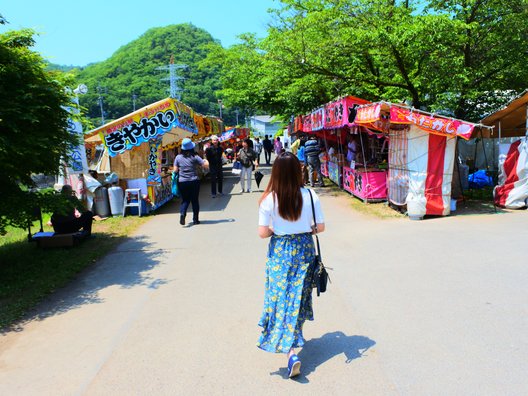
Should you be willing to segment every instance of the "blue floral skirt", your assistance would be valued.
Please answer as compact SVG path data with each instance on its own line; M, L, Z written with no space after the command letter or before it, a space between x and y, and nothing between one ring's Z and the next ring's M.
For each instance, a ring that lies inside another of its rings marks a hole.
M266 268L266 282L263 313L258 325L264 328L256 346L266 351L277 353L288 353L292 347L302 347L305 342L302 332L302 328L305 320L313 320L312 299L312 277L315 254L313 239L310 233L279 236L272 236L269 245Z

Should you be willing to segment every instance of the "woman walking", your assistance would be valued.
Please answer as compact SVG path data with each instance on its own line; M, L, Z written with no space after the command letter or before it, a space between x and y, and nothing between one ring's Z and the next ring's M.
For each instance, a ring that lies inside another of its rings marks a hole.
M280 137L277 137L275 141L274 146L275 153L277 156L281 154L283 149L283 145L280 139Z
M253 168L258 168L258 163L256 159L256 154L252 147L253 143L249 138L242 141L242 148L237 154L235 160L237 160L241 163L242 167L240 177L240 186L241 188L240 193L245 193L243 192L251 193L251 184L252 174ZM244 189L244 179L246 182L246 189Z
M193 224L200 224L199 217L199 200L200 180L197 171L197 167L208 167L208 161L201 158L194 151L195 145L188 137L182 140L181 149L181 153L176 156L174 163L174 172L179 172L178 185L182 200L180 207L180 224L185 226L185 220L189 204L192 204L193 214Z
M256 346L271 353L287 353L289 378L299 375L301 363L294 349L303 346L305 342L302 331L305 320L313 320L312 301L312 275L314 268L315 251L312 236L314 228L310 194L312 194L318 233L325 230L323 215L318 197L313 191L303 188L303 180L300 162L294 154L286 152L279 155L274 162L269 183L260 201L258 234L262 238L272 237L269 244L266 267L266 283L263 312L259 324L264 329Z

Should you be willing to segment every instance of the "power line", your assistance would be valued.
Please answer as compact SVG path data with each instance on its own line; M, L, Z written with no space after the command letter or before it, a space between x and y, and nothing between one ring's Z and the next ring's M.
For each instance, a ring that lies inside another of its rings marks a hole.
M106 87L102 87L99 82L97 87L98 97L98 102L100 107L101 117L101 125L104 125L105 123L104 112L104 99L103 94L106 93L107 93L107 91Z

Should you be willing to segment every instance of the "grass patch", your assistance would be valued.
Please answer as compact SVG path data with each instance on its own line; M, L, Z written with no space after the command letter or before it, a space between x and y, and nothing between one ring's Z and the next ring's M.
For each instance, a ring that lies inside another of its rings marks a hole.
M136 229L149 219L145 217L130 216L124 218L120 217L112 218L102 221L93 223L92 231L96 238L91 238L72 248L38 249L34 243L27 243L27 230L8 228L8 233L0 238L0 315L0 329L5 329L12 325L49 294L69 283L80 272L94 263L123 241ZM43 231L52 231L51 227L45 226ZM43 215L45 222L49 219L49 215ZM32 232L38 230L36 222Z
M319 192L320 195L341 196L347 197L349 199L351 207L358 212L367 215L383 219L405 218L405 215L389 207L387 202L373 203L366 203L340 188L329 179L325 178L325 183L326 187Z

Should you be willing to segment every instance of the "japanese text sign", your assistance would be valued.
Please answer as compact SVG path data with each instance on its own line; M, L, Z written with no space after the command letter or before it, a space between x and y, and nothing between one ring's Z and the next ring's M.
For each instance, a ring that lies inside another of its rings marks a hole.
M357 109L357 115L356 113L355 123L361 124L372 123L380 119L381 109L381 104L378 103L373 105L361 107Z
M198 130L192 109L186 106L181 103L169 98L139 110L125 117L103 127L99 132L110 156L113 157L165 133L174 128L179 128L192 133L197 134Z
M160 136L159 138L153 139L149 141L149 145L148 164L149 165L147 179L147 185L157 185L161 184L161 154L160 149L162 140Z
M317 131L323 129L324 123L324 117L325 111L324 107L321 107L311 113L311 121L312 131Z
M474 129L474 125L472 124L457 120L434 117L411 111L410 110L394 106L391 106L390 113L390 117L391 123L408 124L416 124L419 128L429 132L444 135L458 136L467 140L470 139Z

